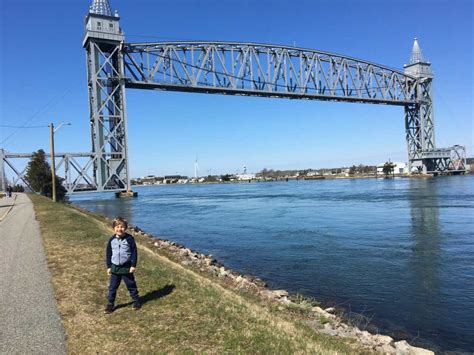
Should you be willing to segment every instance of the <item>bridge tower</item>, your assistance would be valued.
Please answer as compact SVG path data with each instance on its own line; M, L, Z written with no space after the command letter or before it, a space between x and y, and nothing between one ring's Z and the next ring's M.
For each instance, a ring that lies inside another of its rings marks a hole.
M432 85L433 75L431 69L431 64L423 58L421 49L415 37L409 64L404 66L406 74L415 78L414 87L414 99L416 103L405 106L405 118L406 136L408 155L408 163L410 173L414 171L437 174L444 174L449 173L456 174L465 172L466 162L466 152L464 146L457 145L447 148L436 148L435 137L433 108Z
M426 153L435 149L435 144L434 121L432 103L432 85L433 75L431 69L431 63L424 60L421 49L415 37L409 64L404 66L406 74L413 76L417 79L415 91L416 104L405 106L405 117L406 137L408 153L408 161L410 173L414 167L425 172L434 170L433 163L430 158L426 158Z
M119 25L119 16L117 11L113 14L108 0L94 0L85 19L85 35L83 41L83 46L86 50L90 116L92 147L92 156L94 160L94 178L98 191L111 190L130 190L127 144L127 123L124 76L124 63L121 48L125 36Z

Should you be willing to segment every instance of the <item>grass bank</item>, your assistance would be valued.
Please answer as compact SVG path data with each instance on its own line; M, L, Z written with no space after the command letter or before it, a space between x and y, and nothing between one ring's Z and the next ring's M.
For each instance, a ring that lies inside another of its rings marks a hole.
M56 204L41 196L29 195L33 202L47 254L48 264L52 274L55 294L63 324L67 334L68 353L101 353L105 352L134 353L196 353L358 353L357 345L351 342L315 332L300 315L287 311L252 297L239 294L196 272L170 260L165 256L147 249L145 242L137 238L139 253L137 280L144 307L139 311L133 311L128 293L122 284L119 290L116 304L119 308L110 315L103 314L108 279L104 263L104 253L107 239L113 232L102 217L87 213L65 204Z

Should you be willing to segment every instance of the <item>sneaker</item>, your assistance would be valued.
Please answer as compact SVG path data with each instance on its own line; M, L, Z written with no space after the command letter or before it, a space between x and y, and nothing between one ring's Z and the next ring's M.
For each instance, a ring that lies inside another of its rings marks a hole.
M114 305L112 304L107 304L107 305L104 311L105 314L109 314L113 312L114 310Z
M132 307L134 310L139 310L142 306L140 302L141 301L135 301Z

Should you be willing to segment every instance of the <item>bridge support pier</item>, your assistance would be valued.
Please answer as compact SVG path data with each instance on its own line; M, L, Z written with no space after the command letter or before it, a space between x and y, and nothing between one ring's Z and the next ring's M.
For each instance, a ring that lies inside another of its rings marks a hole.
M137 197L138 195L138 193L131 190L128 191L116 192L115 195L117 198L122 198Z

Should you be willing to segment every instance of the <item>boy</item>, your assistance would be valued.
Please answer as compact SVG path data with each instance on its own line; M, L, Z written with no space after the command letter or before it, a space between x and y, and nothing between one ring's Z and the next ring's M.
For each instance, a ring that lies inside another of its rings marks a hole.
M108 303L105 309L106 314L114 312L114 304L118 287L123 279L133 301L133 309L137 310L141 308L138 291L134 275L137 263L137 248L134 238L129 234L125 232L128 226L127 221L121 217L117 217L111 222L115 233L108 241L106 252L106 258L107 272L110 277L108 292Z

